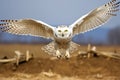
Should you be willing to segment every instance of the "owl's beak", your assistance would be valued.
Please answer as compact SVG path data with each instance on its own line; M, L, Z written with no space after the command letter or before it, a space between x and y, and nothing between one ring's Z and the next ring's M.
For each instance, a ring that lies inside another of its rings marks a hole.
M64 34L62 34L62 37L64 37Z

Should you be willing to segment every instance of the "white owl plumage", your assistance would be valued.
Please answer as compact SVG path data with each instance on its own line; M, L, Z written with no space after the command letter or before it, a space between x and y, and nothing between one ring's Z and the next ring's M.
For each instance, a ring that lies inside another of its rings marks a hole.
M73 36L77 34L86 32L94 29L99 27L101 25L107 22L112 16L116 16L115 11L116 13L119 9L118 10L119 4L120 2L117 2L117 0L113 0L108 3L93 10L87 14L83 16L73 23L73 24L69 26L61 25L63 26L54 27L45 23L44 22L32 19L28 19L14 20L0 20L0 21L4 23L2 23L0 24L1 28L0 26L1 31L10 33L18 35L28 35L40 37L49 38L53 39L53 42L52 42L43 48L49 53L53 53L51 54L54 55L58 57L60 57L64 55L67 58L71 57L70 56L69 52L70 53L72 52L77 49L74 46L78 45L74 43L71 40ZM53 50L52 51L52 52L50 51L49 49ZM53 47L50 47L51 46Z

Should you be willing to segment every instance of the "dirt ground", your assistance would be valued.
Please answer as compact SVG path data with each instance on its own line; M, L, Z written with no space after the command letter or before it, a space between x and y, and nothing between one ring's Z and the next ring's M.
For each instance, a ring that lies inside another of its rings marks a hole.
M14 56L14 51L17 50L18 50L24 53L27 50L34 54L34 59L30 60L29 62L20 64L17 68L12 64L14 63L0 63L0 80L120 80L120 60L118 59L114 59L102 56L86 58L81 58L78 54L78 56L71 57L71 58L67 60L65 59L51 59L52 57L45 53L41 50L41 46L43 46L44 45L21 44L0 44L0 58L2 58L6 55L9 59L10 58ZM97 50L102 51L120 52L120 50L119 46L101 46L97 46ZM87 50L87 46L82 46L81 45L80 50ZM74 53L73 54L79 53L78 52L78 51Z

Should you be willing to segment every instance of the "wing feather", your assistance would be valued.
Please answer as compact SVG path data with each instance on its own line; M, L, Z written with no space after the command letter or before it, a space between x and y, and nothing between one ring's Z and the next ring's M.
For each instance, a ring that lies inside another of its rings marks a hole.
M40 37L51 38L53 38L53 35L54 27L51 26L41 21L39 21L31 19L23 19L19 20L0 20L2 23L0 25L1 26L0 29L1 31L6 32L13 34L20 35L28 35Z
M87 14L80 18L71 25L70 24L70 28L74 31L73 32L74 35L79 33L83 33L94 29L99 27L101 25L107 22L112 16L116 16L115 12L116 12L120 9L118 9L120 2L117 2L117 0L113 0L108 3L93 10Z

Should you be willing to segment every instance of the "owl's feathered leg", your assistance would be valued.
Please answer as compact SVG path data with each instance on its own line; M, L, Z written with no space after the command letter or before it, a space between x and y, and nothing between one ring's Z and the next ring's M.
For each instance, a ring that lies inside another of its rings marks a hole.
M56 54L57 58L61 58L62 57L60 51L58 50L56 50Z
M70 58L70 55L69 50L66 50L65 58L68 59Z

